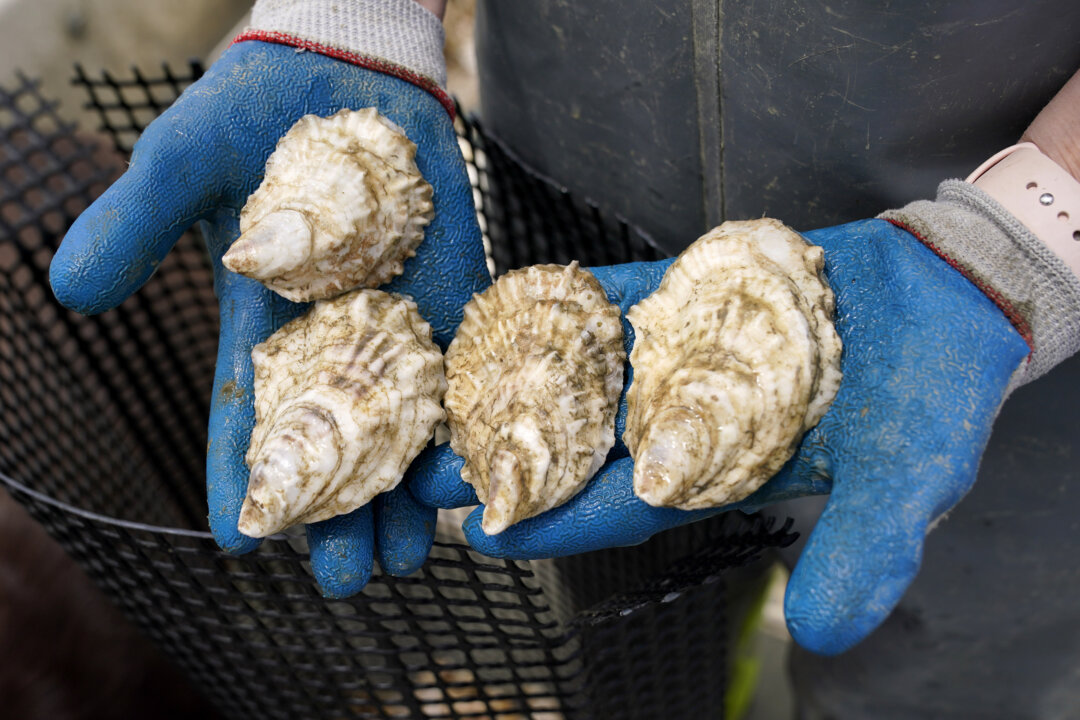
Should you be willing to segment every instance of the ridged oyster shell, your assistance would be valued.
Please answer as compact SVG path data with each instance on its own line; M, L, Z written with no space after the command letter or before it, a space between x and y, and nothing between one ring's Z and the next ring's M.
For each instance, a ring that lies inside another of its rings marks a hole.
M240 219L241 234L222 259L228 269L258 280L287 299L298 302L328 298L358 287L376 288L402 272L404 259L413 256L424 235L424 229L433 217L432 190L415 165L416 147L399 127L372 108L343 110L327 118L306 114L281 138L267 162L264 180L244 206Z
M250 537L264 537L298 523L310 523L347 513L369 502L377 494L395 488L412 460L422 450L445 415L440 404L446 385L441 352L431 339L431 328L420 316L413 301L377 290L358 290L331 300L318 302L307 314L289 323L253 349L256 422L246 460L251 471L247 495L240 514L239 530Z
M689 510L724 505L745 498L776 473L794 452L803 433L819 421L839 389L841 344L833 326L834 297L823 276L824 252L776 220L768 219L725 223L696 241L669 267L657 291L630 309L627 316L636 333L630 359L634 375L627 397L628 414L624 440L634 459L634 489L639 498L655 506L670 506Z
M614 442L614 420L622 385L625 356L619 309L610 303L598 281L575 263L568 266L540 265L509 272L464 307L464 320L446 354L447 390L445 401L453 451L467 460L461 474L486 505L482 523L485 533L496 534L516 522L551 509L573 497L598 470Z

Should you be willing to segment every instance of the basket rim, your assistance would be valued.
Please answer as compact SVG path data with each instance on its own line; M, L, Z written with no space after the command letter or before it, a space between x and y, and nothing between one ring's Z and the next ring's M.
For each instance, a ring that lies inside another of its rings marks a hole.
M3 484L46 504L70 514L100 523L138 531L183 536L203 540L213 541L213 535L209 532L154 525L125 520L87 510L56 499L29 487L0 471L0 480ZM284 535L276 535L266 539L284 538Z
M54 498L40 491L31 488L0 471L0 483L32 498L68 514L78 516L99 523L129 530L178 536L211 542L220 552L235 558L242 557L221 550L211 532L149 524L117 518L88 510ZM263 538L258 539L262 541L289 541L289 534L280 532ZM467 543L435 540L436 545L448 545L464 547L472 549Z

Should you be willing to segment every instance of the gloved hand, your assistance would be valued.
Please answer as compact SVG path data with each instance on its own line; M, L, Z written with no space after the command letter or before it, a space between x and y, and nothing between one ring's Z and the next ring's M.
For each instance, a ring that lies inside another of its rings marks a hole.
M1012 375L1028 354L1029 347L1002 312L983 293L910 234L883 220L870 220L807 233L807 239L825 249L826 271L836 297L836 326L844 345L842 360L843 380L836 400L781 472L746 500L720 509L690 512L652 507L633 496L632 461L624 445L618 441L597 476L569 503L489 537L482 531L480 507L463 524L467 540L479 551L492 556L525 559L553 557L639 543L660 531L732 509L755 510L782 499L831 492L829 502L788 584L785 613L794 639L802 646L821 653L838 653L860 641L888 615L916 574L928 528L963 497L974 481L980 457ZM476 504L475 493L457 476L463 462L442 446L428 451L418 464L410 489L419 500L440 508ZM624 311L655 290L671 260L592 269L612 300ZM622 437L626 416L625 393L616 424L616 437ZM628 354L634 331L624 319Z
M304 114L330 115L341 109L376 106L418 145L417 166L434 189L435 215L415 256L405 263L405 272L384 289L411 296L432 328L435 341L445 348L459 323L465 301L490 283L475 215L472 193L449 114L434 95L407 81L315 53L267 42L247 41L234 44L169 110L147 128L135 148L128 171L75 222L52 262L51 279L56 297L68 307L90 315L116 306L145 282L185 229L200 220L213 264L221 327L209 431L207 482L210 527L221 548L234 553L250 552L260 542L238 533L237 523L249 476L244 460L254 422L252 347L307 307L284 300L257 282L225 270L219 259L238 235L239 211L263 177L264 165L279 138ZM425 560L434 535L435 511L416 502L403 485L348 515L307 526L313 572L327 597L344 597L358 592L369 581L375 551L384 570L391 574L409 574Z

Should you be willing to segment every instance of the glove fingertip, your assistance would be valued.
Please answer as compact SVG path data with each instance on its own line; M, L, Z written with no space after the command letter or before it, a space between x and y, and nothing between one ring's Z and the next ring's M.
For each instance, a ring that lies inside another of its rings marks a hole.
M61 305L84 315L94 315L110 309L124 300L135 289L123 290L117 287L120 283L114 272L101 257L104 243L82 229L86 225L85 218L94 210L92 206L74 222L51 260L49 268L49 282L54 295Z
M427 549L417 553L380 553L379 560L380 566L387 575L394 577L406 577L418 571L423 567L430 549L430 544Z
M145 151L134 156L127 170L72 223L50 265L50 283L57 300L66 307L84 314L96 314L117 306L147 281L180 237L207 209L216 168L209 162L196 162L191 148L176 143L177 134L159 119L147 128L139 144ZM182 171L193 166L200 167L204 174L195 178ZM178 176L186 176L183 184L175 181Z
M464 465L464 460L455 454L447 443L426 448L410 467L407 477L408 488L417 501L431 508L450 509L479 504L474 488L462 480L461 471Z
M411 575L421 569L426 559L426 552L423 557L418 560L406 561L395 555L385 558L381 555L379 560L380 566L385 573L392 577L406 577Z
M926 523L916 523L909 527L894 528L878 537L857 537L846 543L831 522L820 522L793 572L785 594L785 617L791 637L802 647L820 655L835 655L850 649L863 640L885 621L898 604L919 571Z
M834 656L849 650L870 635L889 615L907 586L905 581L898 590L889 589L888 582L879 587L874 599L862 607L838 608L831 602L818 598L802 590L799 583L793 578L785 595L784 611L789 632L796 643L804 649L823 656Z
M95 315L111 308L104 299L105 293L99 293L100 288L80 280L81 269L85 262L73 252L69 251L70 245L66 246L62 244L52 259L49 269L49 281L54 297L64 307L84 315Z
M467 517L461 526L467 541L474 550L492 558L520 560L532 560L574 554L574 550L559 552L566 543L564 527L558 524L554 527L548 526L548 518L542 515L522 520L494 535L487 534L482 527L484 506L478 506Z
M372 574L374 561L372 511L369 504L345 515L308 525L307 530L312 571L324 597L330 599L343 599L359 593L368 583Z
M253 551L261 545L262 539L249 537L239 532L236 526L236 516L232 516L215 521L214 517L210 515L210 524L212 535L219 546L224 552L234 555L242 555Z
M462 524L462 530L469 545L476 551L493 558L506 558L511 550L507 546L504 534L512 531L512 528L506 530L500 535L488 535L482 528L483 513L485 508L481 505L474 509L466 518Z
M420 569L427 559L433 544L438 510L422 504L412 496L406 486L400 485L392 491L379 495L375 501L375 542L380 568L389 575L396 577L408 576Z
M321 593L325 599L332 600L346 599L362 592L370 580L372 573L372 566L366 569L358 568L356 572L348 571L321 572L313 566L313 571Z
M844 622L838 622L823 613L819 604L807 598L790 582L785 594L784 607L785 620L792 639L802 648L819 655L834 656L854 646L863 636L846 617Z

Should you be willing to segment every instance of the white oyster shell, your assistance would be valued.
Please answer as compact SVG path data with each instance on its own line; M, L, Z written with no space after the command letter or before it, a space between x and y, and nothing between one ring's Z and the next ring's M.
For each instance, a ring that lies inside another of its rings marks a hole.
M445 415L439 403L446 388L441 352L431 339L431 328L419 315L414 302L378 290L358 290L331 300L318 302L307 314L289 323L253 349L256 422L246 460L252 473L239 521L239 532L252 537L264 537L298 523L310 523L347 513L369 502L377 494L395 488L412 460L422 450Z
M723 505L745 498L776 473L794 452L803 433L819 421L839 389L841 344L833 326L834 297L823 276L824 252L776 220L768 219L725 223L696 241L669 267L657 291L630 309L627 316L636 333L630 359L634 375L627 397L628 415L624 440L634 459L634 491L646 503L690 510Z
M625 352L618 308L610 303L598 281L575 263L568 266L542 265L509 272L464 307L464 320L446 354L447 391L445 401L453 451L467 460L461 474L485 504L482 526L487 534L497 534L512 524L560 505L579 492L602 464L614 441L614 421L622 385Z
M258 280L287 299L298 302L328 298L358 287L376 288L402 272L404 259L413 256L424 235L424 229L433 217L432 190L415 165L416 148L402 130L371 107L355 111L345 109L328 118L306 114L281 138L266 164L265 179L244 205L240 219L240 236L225 254L222 262L230 270Z

